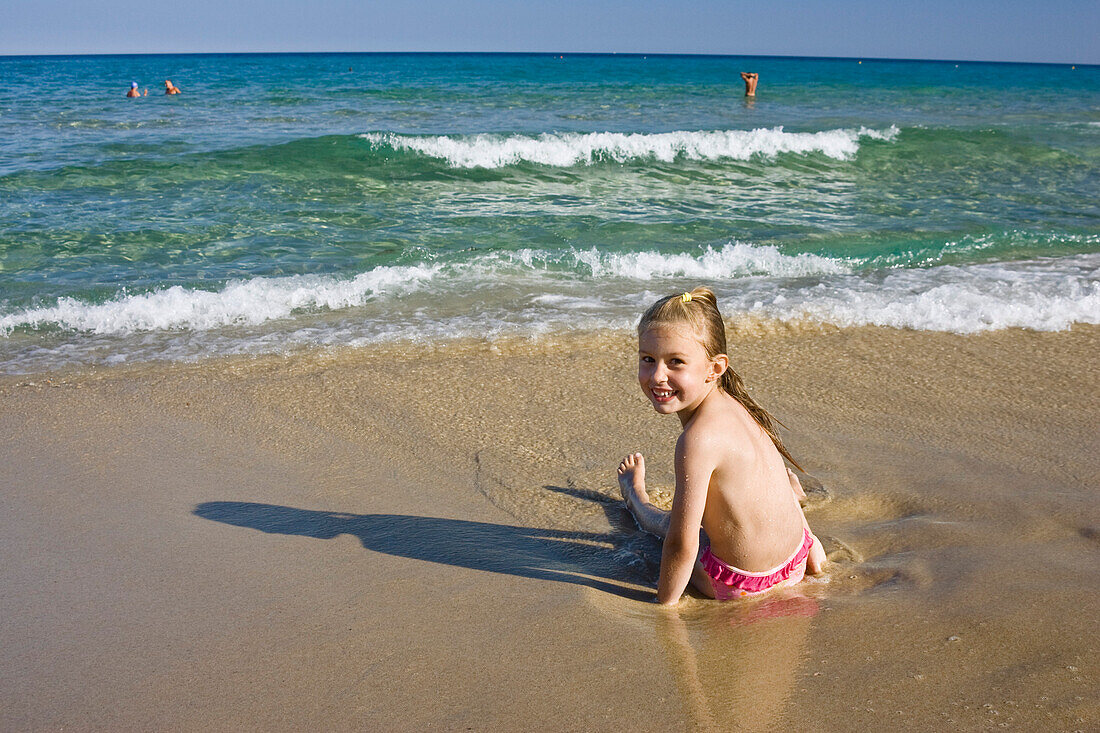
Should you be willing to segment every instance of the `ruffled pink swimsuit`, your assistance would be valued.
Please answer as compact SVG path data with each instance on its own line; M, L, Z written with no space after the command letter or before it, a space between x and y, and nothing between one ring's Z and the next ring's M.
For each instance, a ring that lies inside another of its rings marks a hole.
M803 579L808 556L814 540L808 529L804 529L803 541L790 558L773 570L758 572L745 571L727 564L712 554L709 545L703 549L700 559L701 565L710 578L715 597L719 600L728 600L741 597L759 595L774 588L795 585Z

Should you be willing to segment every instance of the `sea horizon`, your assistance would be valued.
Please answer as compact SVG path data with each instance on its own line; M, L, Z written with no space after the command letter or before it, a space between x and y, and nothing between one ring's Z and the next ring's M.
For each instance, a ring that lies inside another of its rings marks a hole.
M894 62L1039 66L1100 68L1100 63L1076 62L1016 61L984 59L860 56L829 56L786 54L749 54L686 52L651 52L641 51L619 52L589 51L440 51L414 50L374 50L370 51L222 51L112 52L10 54L0 53L0 59L40 58L127 57L190 56L312 56L319 55L342 56L522 56L628 57L708 58L735 59L774 59L818 61Z

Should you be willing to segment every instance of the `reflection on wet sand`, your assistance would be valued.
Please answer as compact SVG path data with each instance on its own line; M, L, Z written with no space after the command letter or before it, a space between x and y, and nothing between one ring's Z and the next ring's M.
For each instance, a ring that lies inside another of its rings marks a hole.
M808 653L808 642L812 619L818 608L818 601L791 589L782 595L747 603L698 602L685 609L661 609L656 620L657 635L668 658L690 718L696 727L705 730L774 730L793 694L800 668Z

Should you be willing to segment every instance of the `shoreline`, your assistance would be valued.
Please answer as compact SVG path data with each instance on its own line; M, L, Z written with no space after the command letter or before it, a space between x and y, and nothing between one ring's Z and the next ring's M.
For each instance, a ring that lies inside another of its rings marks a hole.
M127 366L0 377L2 461L12 468L0 521L3 597L0 602L0 728L297 727L322 719L331 727L619 728L722 727L746 698L766 701L774 725L839 730L897 722L917 728L995 726L1084 728L1100 719L1095 551L1100 526L1094 492L1099 471L1097 366L1100 326L1080 326L1064 332L1001 331L964 336L883 328L731 329L730 357L755 398L784 422L790 450L825 487L807 513L833 561L833 571L779 606L718 604L687 597L671 616L650 604L659 546L633 526L616 496L613 466L628 451L645 451L654 494L669 489L675 425L650 413L634 383L633 335L615 332L511 342L371 349Z

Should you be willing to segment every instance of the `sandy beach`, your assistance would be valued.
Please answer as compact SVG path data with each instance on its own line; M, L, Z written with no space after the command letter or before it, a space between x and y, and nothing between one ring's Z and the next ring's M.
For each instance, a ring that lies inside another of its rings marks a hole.
M647 455L654 498L667 501L677 421L654 415L634 382L634 339L621 332L522 341L386 348L96 369L0 378L0 589L0 730L298 729L591 730L947 729L1096 730L1100 724L1100 568L1098 326L1052 333L1006 330L971 336L868 327L847 329L735 324L730 356L754 395L786 425L786 443L812 476L807 515L833 561L828 577L806 582L799 593L745 605L686 598L670 613L652 603L660 545L637 530L617 499L613 470L622 455L638 449Z

